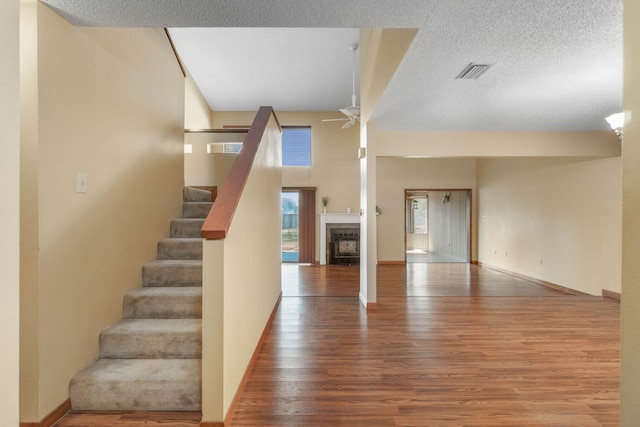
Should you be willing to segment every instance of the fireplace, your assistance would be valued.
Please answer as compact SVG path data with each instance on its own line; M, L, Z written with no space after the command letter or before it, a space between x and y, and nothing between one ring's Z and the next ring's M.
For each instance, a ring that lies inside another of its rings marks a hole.
M360 248L360 215L357 213L320 213L320 265L335 263L344 264L355 264L359 263Z
M328 241L327 246L329 249L327 264L358 264L360 256L360 229L352 224L334 224L330 226L328 225L327 235Z

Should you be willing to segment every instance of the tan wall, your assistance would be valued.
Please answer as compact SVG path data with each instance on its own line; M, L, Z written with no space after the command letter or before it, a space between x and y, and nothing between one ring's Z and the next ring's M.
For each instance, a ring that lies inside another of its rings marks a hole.
M626 118L624 129L623 160L623 195L622 282L622 303L621 307L622 329L622 361L621 384L622 414L621 421L622 427L631 427L637 425L640 415L640 335L638 331L640 327L640 267L640 247L637 242L640 231L640 155L640 44L640 28L637 23L640 12L640 3L636 1L624 1L624 36L625 40L624 51L624 107Z
M478 159L478 177L479 261L483 263L594 295L600 295L603 289L620 292L621 190L621 158L595 159Z
M475 205L477 197L475 193L476 183L476 159L416 159L382 158L378 157L377 162L377 204L383 211L381 215L377 217L377 225L378 261L404 261L405 257L404 246L405 220L404 189L472 189L472 259L476 260L477 246Z
M221 186L227 175L237 154L223 153L207 153L207 146L209 143L220 142L242 142L247 134L243 133L226 133L222 134L214 133L185 133L185 144L191 145L192 152L184 154L184 173L185 185L190 186Z
M209 129L212 127L211 122L211 110L208 104L190 75L188 73L185 79L185 99L184 122L184 129Z
M226 238L221 241L204 241L203 296L203 421L220 421L224 419L263 331L281 292L280 237L281 142L279 130L273 118L253 165L252 170L233 218L233 222Z
M38 322L22 328L22 340L37 348L39 359L35 360L25 353L22 362L23 382L30 385L37 381L38 394L22 396L26 410L22 421L38 421L66 399L70 377L97 357L99 331L121 317L122 296L127 291L140 285L141 264L155 258L156 240L167 236L169 219L179 216L183 175L184 80L163 30L147 29L105 29L73 27L44 5L37 3L37 45L38 80L31 83L37 90L37 151L24 161L38 177L39 273L36 284L27 283L25 289L38 303ZM88 193L76 193L76 175L79 171L88 175Z
M360 207L360 195L359 190L360 182L359 161L357 153L359 142L359 129L357 125L342 131L340 122L322 122L322 119L344 117L338 112L283 112L275 111L281 126L312 126L312 168L294 167L284 167L282 174L282 185L293 187L316 187L316 205L319 214L322 208L321 197L325 196L329 197L328 212L346 212L347 208L351 208L352 212L357 212ZM226 125L237 125L250 124L255 113L213 112L213 126L217 128ZM316 239L316 260L319 260L319 239ZM316 236L319 236L319 218L316 218Z
M19 58L18 0L0 2L0 54L3 59L0 65L0 136L2 140L2 156L0 156L0 194L2 198L0 205L0 236L0 276L3 282L0 291L0 366L0 418L5 426L17 426L19 418L19 400L18 396L19 382L19 201Z

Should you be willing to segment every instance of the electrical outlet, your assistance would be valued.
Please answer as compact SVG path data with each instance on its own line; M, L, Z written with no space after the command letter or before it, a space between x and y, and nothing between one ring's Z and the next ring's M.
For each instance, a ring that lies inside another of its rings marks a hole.
M87 174L82 173L78 173L77 176L77 190L76 188L77 193L86 193L87 191Z
M509 252L505 251L505 257L508 257L508 253Z
M543 264L543 260L544 259L540 258L539 257L538 262L541 266Z

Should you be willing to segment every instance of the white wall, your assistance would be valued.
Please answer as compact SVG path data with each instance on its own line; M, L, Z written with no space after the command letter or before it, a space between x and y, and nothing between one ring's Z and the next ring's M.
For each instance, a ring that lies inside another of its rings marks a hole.
M21 327L21 346L35 351L21 353L21 421L38 422L68 398L68 384L73 374L98 357L98 333L107 325L122 318L122 296L129 290L139 286L142 263L155 259L157 240L168 235L170 219L180 216L183 176L184 79L163 29L74 28L41 2L30 2L30 27L36 42L25 46L25 52L35 61L23 70L24 105L34 129L24 134L22 198L29 201L33 209L23 211L21 218L26 246L36 255L21 273L25 321ZM76 175L79 171L88 175L88 192L76 193Z
M478 176L479 262L594 295L600 295L603 289L620 292L621 196L621 158L594 159L478 159Z
M3 59L0 64L0 137L3 141L0 159L0 194L3 198L0 202L0 236L0 275L2 282L0 289L0 374L0 417L3 424L9 427L18 426L19 414L19 376L19 189L19 124L20 120L19 109L19 9L17 0L0 2L0 54Z
M474 195L476 184L476 160L464 158L454 159L420 159L378 158L377 160L377 204L382 210L382 214L377 217L378 234L377 239L378 261L404 261L405 257L404 237L405 233L405 220L404 189L472 189L472 204L476 199ZM477 238L472 236L472 259L476 259ZM476 229L475 222L475 207L472 207L472 230Z
M468 248L469 236L469 217L466 191L430 191L428 208L429 210L429 247L430 251L440 254L447 255L465 261L469 261L469 252ZM449 197L449 201L443 204L443 199L446 193Z

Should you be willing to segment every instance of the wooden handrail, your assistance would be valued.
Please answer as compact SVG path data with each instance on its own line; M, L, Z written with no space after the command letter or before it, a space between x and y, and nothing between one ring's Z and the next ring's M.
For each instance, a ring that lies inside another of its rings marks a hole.
M219 192L217 197L207 217L201 230L201 236L206 239L213 240L220 240L225 238L246 183L262 139L271 116L275 116L273 108L262 106L258 111L243 143L242 149L235 160L229 173Z

